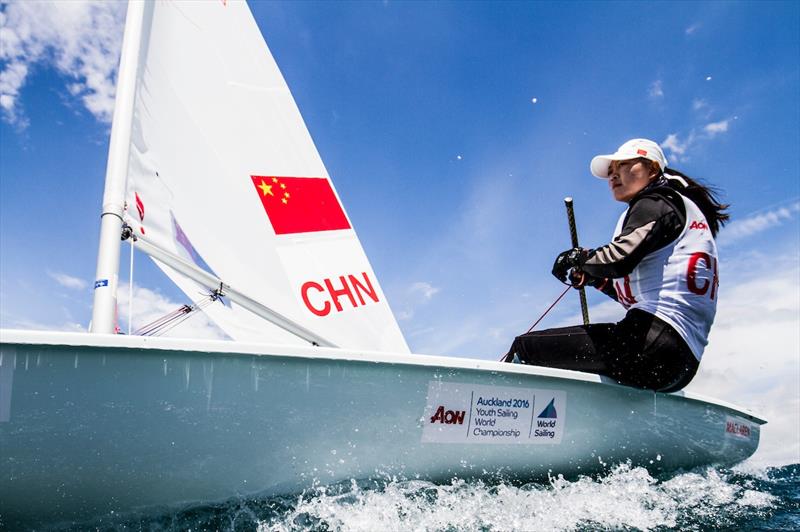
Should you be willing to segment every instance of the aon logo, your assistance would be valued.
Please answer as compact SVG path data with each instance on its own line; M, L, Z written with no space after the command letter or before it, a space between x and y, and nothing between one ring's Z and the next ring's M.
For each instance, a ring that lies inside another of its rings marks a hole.
M705 222L701 221L694 221L690 224L689 229L691 230L695 229L700 230L707 230L708 226Z

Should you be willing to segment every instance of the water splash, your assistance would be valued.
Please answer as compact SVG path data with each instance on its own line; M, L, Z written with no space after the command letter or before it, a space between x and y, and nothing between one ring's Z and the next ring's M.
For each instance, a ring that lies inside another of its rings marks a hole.
M419 530L444 532L526 530L548 531L599 530L641 530L645 531L730 529L800 530L800 464L757 470L750 468L724 469L706 468L660 477L651 476L646 469L623 464L611 467L605 474L574 479L555 476L547 482L522 485L457 479L443 485L424 481L391 479L347 482L331 486L319 486L295 496L239 499L170 512L108 517L97 522L56 528L62 530L156 530L161 531L250 530L262 532L315 531L394 531Z
M285 511L259 522L258 531L285 531L306 529L333 530L543 530L622 529L652 530L677 528L688 529L734 526L744 518L764 517L777 501L774 495L729 480L735 474L710 468L700 472L685 473L664 481L652 477L645 469L623 464L615 467L607 474L596 478L584 477L571 481L559 476L545 484L509 485L488 485L480 481L455 480L445 486L422 481L392 481L380 486L369 486L352 481L349 485L315 489L300 496Z

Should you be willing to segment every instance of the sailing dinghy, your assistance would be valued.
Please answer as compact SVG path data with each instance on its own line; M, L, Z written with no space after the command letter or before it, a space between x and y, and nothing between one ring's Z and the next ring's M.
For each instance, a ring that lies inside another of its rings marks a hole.
M594 472L623 461L661 471L743 461L757 449L762 419L739 407L685 393L661 394L620 386L597 375L495 362L410 354L384 294L287 87L245 2L129 2L106 180L92 334L3 330L0 351L0 524L73 521L153 507L209 503L235 497L294 493L316 484L388 476L446 481L454 477L529 479ZM113 334L120 238L122 232L144 250L191 299L201 290L212 291L206 312L234 341L194 340Z

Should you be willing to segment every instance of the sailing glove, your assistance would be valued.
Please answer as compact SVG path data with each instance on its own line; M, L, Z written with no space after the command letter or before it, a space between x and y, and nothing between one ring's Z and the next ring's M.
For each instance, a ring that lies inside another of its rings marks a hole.
M585 260L587 255L587 251L580 247L576 247L569 250L564 251L557 256L552 269L552 274L563 283L567 283L568 275L570 276L570 284L574 284L572 281L571 271L580 271L580 266Z
M568 275L569 282L574 288L578 289L587 286L593 287L604 292L610 280L607 278L595 277L579 269L571 269Z

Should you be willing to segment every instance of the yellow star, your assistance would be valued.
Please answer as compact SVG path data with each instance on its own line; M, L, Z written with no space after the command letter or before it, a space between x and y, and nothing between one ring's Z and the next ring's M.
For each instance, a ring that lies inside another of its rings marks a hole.
M258 186L262 191L263 196L270 195L274 195L272 191L272 186L267 184L262 180L260 185Z
M288 200L285 198L284 198L281 200L283 204L288 204Z
M284 197L286 198L290 198L290 194L288 192L284 192Z
M281 183L280 186L283 190L284 189L286 188L286 185L283 183Z
M275 177L273 177L272 180L273 183L278 183L278 179Z

